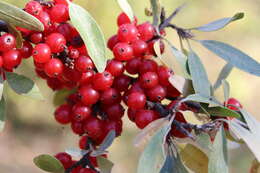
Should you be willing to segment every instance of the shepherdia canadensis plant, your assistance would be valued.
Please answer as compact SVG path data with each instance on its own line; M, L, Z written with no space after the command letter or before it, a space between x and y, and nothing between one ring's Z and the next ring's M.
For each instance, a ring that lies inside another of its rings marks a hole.
M68 0L31 0L25 6L23 10L0 1L0 67L1 77L0 126L3 130L5 115L5 95L3 91L3 87L11 87L16 93L42 100L39 90L32 80L13 71L20 65L22 60L32 57L36 74L47 82L48 86L56 92L54 102L57 107L54 113L54 119L62 125L70 125L72 132L79 136L79 149L69 149L51 156L44 154L34 158L34 163L44 171L56 173L110 173L114 164L108 160L107 148L112 144L113 140L121 134L123 123L122 118L126 112L130 120L142 131L133 141L136 146L153 134L149 142L142 153L137 170L138 173L184 173L188 172L205 173L228 173L227 152L227 141L245 143L255 156L256 160L252 166L251 173L256 172L260 158L260 123L244 109L238 100L229 96L230 85L226 79L233 68L238 68L253 75L260 76L260 64L244 53L228 44L213 40L197 40L192 32L196 30L204 32L209 32L219 30L232 22L243 18L244 13L238 13L231 17L220 19L202 26L187 29L174 24L172 20L184 6L180 6L168 16L159 0L151 0L151 10L146 9L146 14L152 18L152 24L148 21L140 23L126 0L116 0L123 11L117 18L118 31L106 43L102 31L91 15L83 8ZM214 85L209 82L205 69L198 56L193 49L191 42L198 43L227 62ZM176 59L182 70L182 74L176 75L167 64L163 56L165 45L172 50L172 59ZM179 38L181 51L167 40L165 28L170 28L176 31ZM191 112L202 123L198 124L191 124L185 116L186 112ZM225 99L219 100L214 96L214 92L222 85ZM114 58L108 58L106 47L113 52Z

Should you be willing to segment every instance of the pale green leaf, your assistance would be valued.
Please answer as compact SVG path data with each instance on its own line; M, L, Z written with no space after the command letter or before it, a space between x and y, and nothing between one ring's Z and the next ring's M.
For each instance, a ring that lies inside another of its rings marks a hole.
M132 8L128 2L127 0L117 0L118 3L123 12L128 16L131 21L134 21L134 14Z
M6 111L5 113L6 109L6 105L5 100L3 96L1 96L0 107L0 130L1 132L4 128L5 122Z
M227 63L222 69L218 77L218 78L213 87L215 90L222 84L222 81L226 79L231 72L233 68L233 66L231 64Z
M111 173L112 169L114 164L109 160L101 156L98 156L97 159L97 163L100 170L100 173Z
M64 173L64 168L62 164L59 160L54 157L49 155L44 154L39 156L38 156L33 159L35 160L33 160L36 166L45 171L53 173Z

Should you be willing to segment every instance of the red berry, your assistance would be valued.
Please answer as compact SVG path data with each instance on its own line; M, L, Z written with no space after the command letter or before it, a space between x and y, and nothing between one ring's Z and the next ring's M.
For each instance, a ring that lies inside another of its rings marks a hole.
M139 81L138 81L134 83L129 90L129 92L132 92L130 93L135 92L143 92L144 94L144 90L141 85Z
M44 11L43 11L39 13L40 14L35 17L39 20L40 20L40 21L44 26L45 30L48 30L51 26L51 22L50 17L48 13Z
M102 91L106 90L112 86L113 82L113 77L109 72L105 71L104 72L95 74L95 75L92 82L93 86L94 89Z
M67 104L62 104L64 105L61 105L56 109L54 114L55 116L56 121L62 124L67 124L71 122L71 106Z
M107 134L112 130L115 130L116 134L116 136L120 136L122 132L122 127L123 125L122 120L112 121L110 120L106 122L104 126L104 128Z
M52 59L48 62L45 65L44 70L46 74L50 77L56 77L62 74L63 70L63 64L60 59L54 58Z
M124 71L124 65L121 61L113 60L115 59L108 61L108 63L106 67L106 71L110 72L112 74L110 75L117 76L121 75Z
M110 120L119 120L123 117L124 113L124 109L122 105L120 104L112 104L114 105L110 105L105 108L105 111L107 115Z
M126 71L131 74L137 74L139 71L139 66L141 69L140 65L142 64L141 58L134 58L132 59L128 61L127 60L126 67Z
M98 91L94 89L90 86L85 86L81 88L80 87L79 92L80 98L83 104L87 105L91 105L96 103L99 99L100 96Z
M64 79L69 82L77 82L81 79L82 75L82 73L75 69L70 69L72 68L65 67L63 71L63 79Z
M6 52L16 47L16 39L12 34L6 33L4 34L0 37L0 52Z
M55 3L58 4L68 5L67 1L65 0L54 0ZM69 0L71 1L73 0Z
M131 46L129 44L125 43L118 43L114 46L113 51L113 53L115 57L116 60L123 61L127 61L133 58L133 50Z
M155 61L148 59L144 59L139 67L139 71L141 74L147 72L157 72L158 65L157 64Z
M69 48L69 57L73 59L75 59L79 58L80 54L78 50L75 48L71 46Z
M79 141L79 148L83 150L86 150L87 148L87 146L88 142L87 144L88 140L88 136L82 136Z
M154 55L152 56L157 56L155 50L154 51L154 46L155 42L159 41L157 40L153 40L149 42L148 45L148 50L149 54ZM160 40L160 53L163 54L165 47L164 43Z
M236 99L234 98L230 98L226 101L228 102L224 104L227 105L228 108L232 110L236 111L240 110L237 108L242 108L242 107L241 103Z
M35 62L40 63L44 63L48 62L51 58L51 51L50 47L47 44L43 43L39 43L41 44L37 44L34 49L33 52L33 57Z
M72 162L72 157L68 154L64 152L62 152L55 155L55 156L63 165L65 169L69 168L71 166Z
M70 41L72 37L71 34L72 36L72 26L70 24L66 23L61 23L57 28L57 30L56 31L64 36L66 40Z
M140 35L139 34L140 39L144 41L148 41L152 39L153 38L155 34L155 30L153 26L150 22L145 22L145 23L138 25L137 28Z
M115 36L110 37L107 43L107 47L111 50L113 50L113 47L118 43L118 39L117 35L113 35Z
M66 5L61 4L57 4L55 5L54 5L51 9L49 13L52 21L58 23L66 22L69 18L68 6Z
M148 46L146 42L141 40L137 40L138 41L134 41L132 44L133 52L134 52L134 56L139 57L141 57L145 55L148 49Z
M39 32L35 32L31 34L30 37L31 38L29 38L32 43L37 44L43 41L43 33Z
M58 33L54 33L50 34L48 37L47 35L46 42L49 46L53 54L54 53L58 53L63 51L66 45L66 40L64 36L62 34Z
M105 90L101 95L100 99L101 103L106 105L110 105L118 103L120 103L121 99L121 96L119 91L113 88L108 88L110 89Z
M130 24L131 22L130 18L128 17L126 13L122 12L122 14L121 12L117 19L117 25L120 26L124 24ZM137 19L135 16L134 19L133 24L137 24Z
M97 138L102 135L103 131L102 133L102 124L101 120L100 120L96 118L92 117L92 118L87 119L84 125L84 129L86 133L87 133L89 137L94 138L94 139Z
M74 105L72 109L72 119L75 121L83 121L90 117L92 112L91 108L78 103L79 104Z
M135 120L136 114L138 110L133 109L129 108L128 107L127 113L129 120L132 120L130 121L135 122Z
M33 48L31 44L29 43L31 42L25 41L24 41L22 46L19 50L20 54L21 54L22 58L29 58L32 54Z
M157 72L159 79L160 84L164 86L166 86L171 85L168 79L169 79L170 76L173 75L173 71L165 66L162 66L162 65L158 67Z
M0 56L0 68L4 67L3 66L3 58L4 57Z
M43 9L40 3L36 1L32 0L33 1L28 2L25 7L25 11L31 14L36 16L40 14L43 10Z
M48 78L47 80L47 84L51 89L55 90L59 90L63 88L63 83L59 80L56 79L58 78Z
M123 74L115 78L113 83L113 87L120 92L125 91L128 89L131 82L131 77L130 77L126 75Z
M84 133L84 122L82 122L72 121L71 123L71 127L72 131L76 134L81 135Z
M45 73L45 72L41 70L35 69L35 71L38 77L42 78L43 79L48 79L49 78Z
M181 94L176 88L171 85L170 85L168 86L167 87L167 96L170 97L177 97L181 95Z
M79 81L80 85L84 85L89 84L92 82L94 75L94 71L92 70L90 71L89 71L82 73L81 78Z
M142 129L144 128L153 121L159 118L159 114L156 112L152 110L147 110L141 109L143 110L138 110L136 114L135 121L136 124L138 128Z
M145 88L152 88L156 86L159 82L158 76L157 73L153 72L147 72L143 74L140 77L140 82L142 87Z
M127 104L129 108L134 109L140 109L144 108L144 107L146 103L146 96L141 92L135 92L131 93L128 95Z
M117 35L118 35L118 40L121 42L125 42L127 43L135 41L138 39L138 31L135 25L131 24L124 24L119 27Z
M81 56L80 57L76 59L75 64L77 70L81 72L86 72L90 70L93 70L94 69L94 65L92 61L89 57L83 55Z
M156 102L160 102L161 101L166 97L167 91L165 88L160 85L156 85L156 86L148 90L147 95L148 93L149 100Z
M3 64L4 62L3 67L10 70L11 70L16 67L21 63L22 58L19 51L15 50L10 50L8 51L3 53L2 57L3 59Z

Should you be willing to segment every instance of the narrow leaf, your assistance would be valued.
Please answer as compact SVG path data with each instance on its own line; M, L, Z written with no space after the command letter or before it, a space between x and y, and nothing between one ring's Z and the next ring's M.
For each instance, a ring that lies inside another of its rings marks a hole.
M6 105L5 100L3 96L1 96L0 107L0 130L1 132L4 128L5 122L5 118L6 112L5 114Z
M222 83L222 80L225 80L231 72L233 68L233 66L231 64L227 63L222 69L220 73L216 82L215 83L213 88L214 88L215 91Z
M52 156L44 154L45 155L41 155L34 158L34 160L33 160L36 166L45 171L53 173L62 173L64 172L64 168L62 164L59 160Z
M227 25L232 22L243 18L244 17L244 13L238 13L236 14L232 17L220 19L207 24L199 27L193 28L191 29L193 29L206 32L215 31L221 29Z
M75 4L68 1L69 3L69 13L71 20L72 23L77 30L80 34L87 48L88 52L94 63L96 67L99 72L103 72L106 66L107 61L106 52L106 46L104 36L100 28L97 23L91 15L84 9L78 5Z
M127 15L131 21L134 21L134 14L132 8L128 2L127 0L117 0L118 3L120 7L125 14L127 14Z
M209 155L209 159L208 172L211 173L228 173L227 153L227 143L225 133L223 127L221 127L215 137L213 145L213 148Z
M188 62L189 68L191 75L192 79L193 87L196 93L200 94L200 95L205 97L209 97L211 96L211 92L210 88L211 86L207 75L205 69L198 56L192 51L189 54L188 58Z
M101 156L98 156L97 159L98 168L100 169L100 173L111 173L112 169L114 164L109 160Z
M229 83L225 80L222 80L222 84L224 93L224 102L225 102L229 99L230 93L230 87Z
M212 106L222 106L222 104L213 97L207 98L208 97L204 97L198 94L192 94L194 95L189 95L189 96L182 100L182 102L189 101L199 102L204 103L210 104Z
M225 107L219 107L221 106L213 107L206 107L202 105L205 110L212 116L227 117L231 117L240 118L240 114L235 111L229 109Z
M36 99L43 100L43 97L40 92L39 89L35 83L30 79L22 75L21 75L14 73L8 72L6 73L7 79L7 81L10 87L18 94L22 95Z
M87 150L83 150L76 148L68 148L70 149L66 149L65 152L74 157L82 157L89 152Z
M202 45L214 53L228 62L229 64L234 66L244 71L257 76L260 76L260 63L255 60L239 50L225 43L219 42L220 41L208 40L202 40L200 41L199 41Z
M150 0L151 6L152 6L153 20L153 25L158 27L160 23L161 8L160 1L161 0Z
M44 26L43 25L38 19L26 12L19 8L5 2L1 1L0 2L0 19L10 24L31 30L39 31L43 31L44 30Z

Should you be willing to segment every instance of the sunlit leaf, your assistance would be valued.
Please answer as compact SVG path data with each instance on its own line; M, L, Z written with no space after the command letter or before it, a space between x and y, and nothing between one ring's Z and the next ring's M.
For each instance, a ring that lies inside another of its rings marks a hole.
M100 169L100 173L111 173L112 169L114 164L109 160L101 156L98 156L97 159L98 168Z
M229 109L225 107L220 106L214 107L206 107L202 105L205 110L212 116L225 117L231 117L240 118L240 114L235 111Z
M213 87L215 90L220 86L221 86L223 80L225 80L231 72L233 68L233 66L231 64L227 63L222 69L218 77L218 78Z
M150 0L151 6L152 6L153 20L153 25L155 26L159 26L160 22L161 9L160 0Z
M127 0L117 0L118 3L120 7L124 12L126 15L127 13L127 15L131 21L134 21L134 14L132 9L130 5Z
M64 173L64 168L62 164L59 160L54 157L49 155L44 154L39 156L38 156L33 159L35 160L33 160L36 166L45 171L53 173Z
M5 100L2 94L0 104L0 130L1 132L4 128L5 123L5 119L6 111L5 113L6 107L6 105Z
M230 87L229 83L225 80L222 80L222 84L224 93L224 99L225 103L229 98L230 94Z
M199 94L193 94L186 97L186 98L182 100L183 102L186 101L191 101L205 103L210 104L212 106L222 106L222 104L217 100L213 97L206 97L202 96Z
M173 75L171 76L170 76L169 80L172 85L173 86L181 93L182 93L183 96L186 96L194 92L193 88L192 87L192 81L188 79L185 79L184 77L177 75Z
M87 150L83 150L76 148L68 148L70 149L66 149L65 152L74 157L82 157L86 154L87 154L88 151Z

